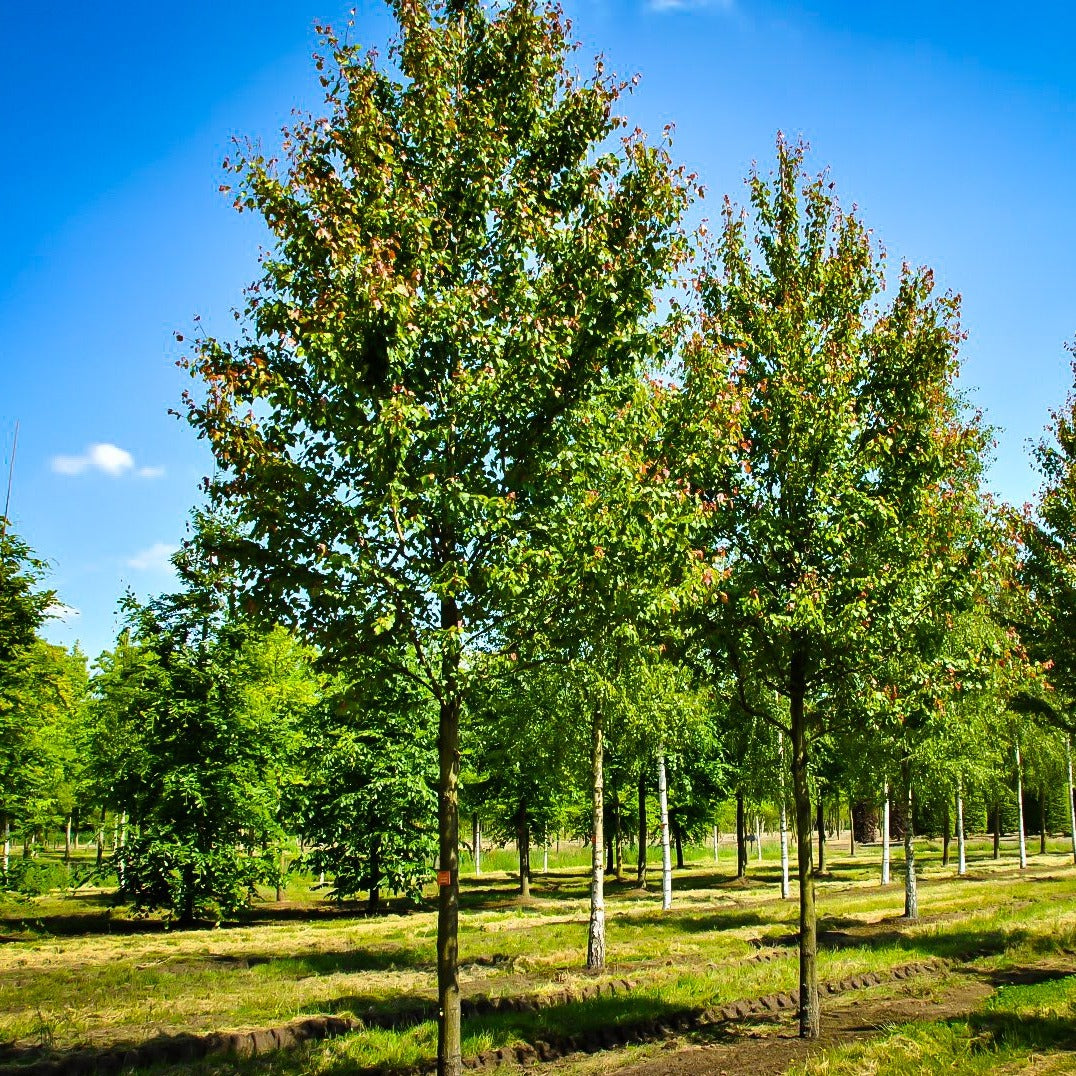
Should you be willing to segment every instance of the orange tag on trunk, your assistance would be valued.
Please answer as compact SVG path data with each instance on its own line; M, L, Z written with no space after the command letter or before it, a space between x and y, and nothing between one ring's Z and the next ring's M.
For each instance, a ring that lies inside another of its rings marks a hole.
M439 870L437 873L437 883L439 887L446 887L451 885L452 880L450 871Z

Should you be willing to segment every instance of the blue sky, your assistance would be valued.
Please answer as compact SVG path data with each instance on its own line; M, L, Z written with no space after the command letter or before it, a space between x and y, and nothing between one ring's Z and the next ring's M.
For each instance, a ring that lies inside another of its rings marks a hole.
M128 585L144 597L170 586L167 555L179 543L209 457L184 424L169 416L185 385L172 332L190 333L196 314L210 330L226 333L243 285L255 276L260 229L217 192L231 135L257 136L270 147L292 108L318 105L310 56L317 19L342 25L352 4L323 0L137 5L118 1L100 4L6 5L0 19L0 92L5 103L5 165L0 171L6 234L0 253L0 444L6 473L16 419L21 422L11 511L14 529L53 565L50 580L71 612L47 629L56 642L80 640L91 657L112 643L118 599ZM855 202L891 257L934 266L941 285L964 295L964 383L1000 434L990 485L1010 501L1030 499L1037 485L1026 450L1072 383L1064 344L1076 337L1072 262L1076 244L1076 66L1069 56L1076 20L1067 5L721 0L577 0L567 4L586 57L601 50L616 71L643 75L626 114L656 136L667 122L676 122L675 154L701 175L711 194L702 210L716 215L722 193L738 196L751 161L769 164L777 130L810 141L814 167L828 166L843 202ZM391 28L380 0L359 0L355 38L383 45Z

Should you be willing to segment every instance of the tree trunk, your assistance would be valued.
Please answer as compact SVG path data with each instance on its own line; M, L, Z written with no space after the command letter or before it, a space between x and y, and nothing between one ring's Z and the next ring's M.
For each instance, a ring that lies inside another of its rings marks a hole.
M623 840L621 806L619 788L614 792L613 805L614 836L613 840L614 852L614 871L617 882L623 881Z
M948 800L946 799L943 810L943 843L942 866L948 866L950 858L950 850L951 832L949 806Z
M741 879L745 877L748 859L746 845L746 827L744 797L742 791L738 791L736 797L737 859L737 878Z
M592 738L592 786L593 838L589 925L588 930L587 969L599 969L605 967L606 949L604 893L603 851L604 840L603 833L603 761L604 743L603 715L600 706L596 706L593 717Z
M458 647L449 645L443 658L443 693L439 709L438 746L438 873L437 969L438 989L438 1076L460 1076L462 1071L461 1000L458 970L459 882L459 820L458 783L460 762L459 743L459 724L461 700L457 691L460 657ZM454 601L443 598L441 610L442 628L457 629L460 617Z
M905 919L918 920L918 895L914 838L912 777L910 761L906 759L902 764L907 815L904 832L905 876Z
M790 673L790 704L793 789L797 830L797 861L800 897L799 936L799 1031L801 1037L816 1038L820 1035L820 1017L817 974L817 928L814 879L812 867L811 808L808 778L808 754L804 705L806 691L804 654L797 652L792 657Z
M10 837L10 820L6 812L3 816L2 835L2 874L5 879L9 871L11 842ZM1076 827L1075 825L1073 830L1074 852L1076 856ZM1071 765L1070 767L1070 786L1071 784ZM1070 803L1072 798L1070 789Z
M372 914L377 912L380 905L380 885L382 869L381 862L381 844L380 837L375 834L371 841L371 848L369 874L368 912ZM283 863L283 852L281 855Z
M662 910L670 910L672 902L672 871L670 849L670 835L665 758L663 752L659 752L657 759L658 787L660 818L662 857Z
M481 876L481 828L480 819L478 813L474 812L472 816L472 840L474 871L476 877Z
M820 788L818 795L816 810L817 844L817 874L825 874L825 845L826 839L825 828L824 799Z
M993 860L999 860L1000 856L1001 816L1001 811L1000 802L996 801L994 806L993 819Z
M719 833L716 823L713 827L713 840L714 862L715 866L719 863Z
M855 825L853 815L853 803L851 791L849 792L849 824L848 828L849 836L849 857L855 857L856 853L856 848Z
M71 860L72 838L72 816L69 812L66 818L64 854L64 860L65 864L69 864Z
M275 899L278 904L283 900L284 892L283 878L285 867L285 854L282 847L279 852L278 863L279 861L278 874L278 879L275 892ZM371 873L373 870L373 863L371 866Z
M100 814L100 822L97 834L96 861L96 867L99 872L102 869L104 856L104 837L106 817L106 810L102 807Z
M1026 839L1024 813L1021 753L1019 743L1015 747L1016 772L1017 780L1018 820L1018 835L1019 865L1021 870L1025 870L1027 866Z
M889 784L885 781L884 788L884 797L882 827L882 853L881 884L886 885L890 883L891 870L890 859L890 807Z
M761 863L763 859L762 834L762 815L760 810L755 816L756 824L756 858Z
M783 732L779 731L778 736L779 759L780 843L781 869L781 899L788 899L790 894L789 873L789 844L788 823L786 803L786 786L784 740Z
M1040 786L1039 791L1040 825L1040 846L1039 855L1046 855L1047 820L1046 815L1046 789Z
M516 830L519 861L519 886L520 894L523 899L530 899L530 836L529 817L525 803L520 805Z
M1068 808L1070 827L1070 833L1074 863L1076 863L1076 795L1074 795L1073 769L1071 749L1071 737L1067 737L1066 742L1067 774ZM7 821L5 817L5 849L6 847L6 832Z
M182 905L178 923L180 927L189 928L193 927L195 922L195 901L194 870L192 866L188 866L183 869L183 880L184 884ZM102 842L104 830L102 826L101 832Z
M958 781L956 797L956 821L958 848L958 876L966 875L966 844L963 805L962 782Z
M646 889L648 827L646 797L645 767L641 766L638 784L638 848L637 871L637 886L642 889Z

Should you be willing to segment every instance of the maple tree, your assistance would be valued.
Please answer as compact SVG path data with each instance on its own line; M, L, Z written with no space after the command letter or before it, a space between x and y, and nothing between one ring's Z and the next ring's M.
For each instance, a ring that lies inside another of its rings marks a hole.
M637 131L616 138L624 123L614 108L626 86L598 64L586 80L570 73L567 28L557 6L525 0L491 6L472 0L394 0L399 35L386 61L326 32L327 55L317 61L326 95L325 115L302 117L284 133L282 166L249 146L229 165L239 177L237 207L260 214L275 237L240 317L244 333L236 340L202 339L189 363L206 394L189 400L189 421L208 439L220 471L208 485L220 504L231 507L241 536L229 545L251 604L297 623L332 656L368 653L426 688L439 704L439 1070L460 1071L460 1004L457 968L459 723L471 673L464 649L502 646L505 606L527 594L531 572L543 569L526 538L533 508L573 464L572 415L602 386L632 374L658 347L651 325L656 295L686 250L679 223L692 183Z
M903 267L890 297L885 294L881 253L857 214L840 209L827 176L808 177L803 168L804 147L777 140L777 170L771 179L754 170L748 180L753 221L726 199L722 228L698 283L702 314L698 336L686 356L684 396L695 422L682 430L683 467L709 512L709 549L716 597L704 617L711 642L734 669L743 710L773 720L774 707L761 704L770 689L788 700L783 731L789 736L800 892L800 1031L808 1037L819 1033L809 760L812 742L832 724L842 688L884 692L892 686L872 679L869 672L901 645L924 610L944 608L969 568L962 543L952 543L951 524L978 505L977 473L984 435L974 419L966 420L952 387L960 338L956 297L935 294L931 272ZM730 463L710 448L714 433L707 418L732 387L742 395L742 437Z

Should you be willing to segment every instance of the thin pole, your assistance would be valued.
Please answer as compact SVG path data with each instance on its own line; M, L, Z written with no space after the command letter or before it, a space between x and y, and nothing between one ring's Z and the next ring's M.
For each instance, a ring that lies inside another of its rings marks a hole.
M13 481L13 475L19 430L19 421L16 420L7 481L5 504L3 516L0 520L0 539L6 536Z

